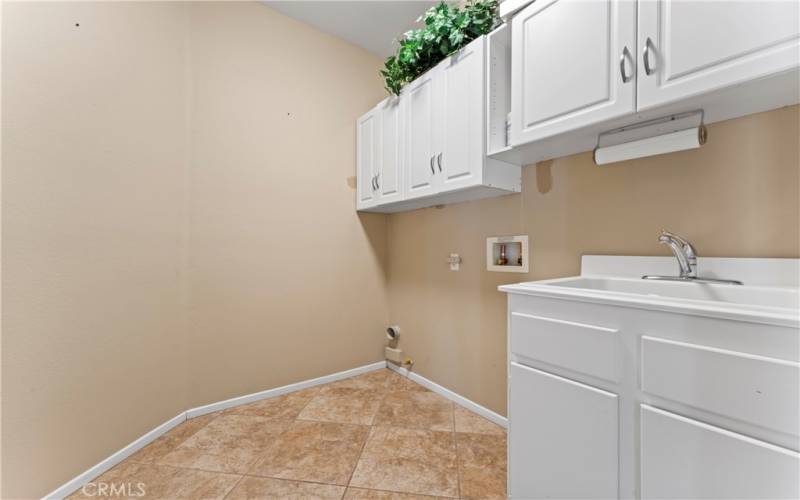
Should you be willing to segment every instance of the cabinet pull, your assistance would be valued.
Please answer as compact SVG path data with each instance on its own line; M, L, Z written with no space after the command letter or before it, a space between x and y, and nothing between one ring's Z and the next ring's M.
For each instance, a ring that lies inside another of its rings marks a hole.
M620 57L619 67L622 80L623 83L628 83L632 79L632 75L627 75L625 70L626 64L627 59L630 58L630 53L626 45L625 46Z
M650 66L650 49L653 44L651 39L649 36L646 40L645 45L643 49L643 59L645 71L648 76L654 73L655 68Z
M435 155L434 155L430 157L430 166L432 173L433 174L435 175L434 161Z
M437 157L437 160L439 172L442 172L442 165L441 161L442 157L442 153L440 152Z
M374 175L371 179L371 184L373 192L376 188L375 187L375 179Z
M376 189L380 189L379 179L380 173L379 171L375 176L375 183Z

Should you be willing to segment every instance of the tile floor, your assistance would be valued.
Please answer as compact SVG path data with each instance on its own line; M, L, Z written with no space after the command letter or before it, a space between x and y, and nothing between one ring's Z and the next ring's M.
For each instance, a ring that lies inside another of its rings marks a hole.
M175 428L95 480L93 485L109 484L139 499L138 483L143 483L146 498L254 499L258 498L303 499L356 499L473 498L506 498L506 430L385 368L359 376L191 419ZM91 488L85 496L80 490L70 498L99 498Z

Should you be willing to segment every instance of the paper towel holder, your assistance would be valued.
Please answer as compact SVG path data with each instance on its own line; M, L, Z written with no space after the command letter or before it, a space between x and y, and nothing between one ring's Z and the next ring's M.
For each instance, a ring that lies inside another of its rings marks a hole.
M615 129L598 135L598 141L593 153L594 162L599 165L679 151L698 148L707 142L707 132L704 122L704 113L702 109L659 118Z

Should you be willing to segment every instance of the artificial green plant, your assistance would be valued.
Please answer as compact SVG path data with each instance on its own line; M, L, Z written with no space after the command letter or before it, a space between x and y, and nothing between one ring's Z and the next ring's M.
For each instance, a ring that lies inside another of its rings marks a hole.
M446 57L480 36L489 33L498 23L497 10L498 0L470 0L461 7L442 2L426 11L423 17L425 27L406 32L398 41L398 48L396 54L386 59L385 67L379 72L384 79L386 90L393 94L399 95L404 85L412 81Z

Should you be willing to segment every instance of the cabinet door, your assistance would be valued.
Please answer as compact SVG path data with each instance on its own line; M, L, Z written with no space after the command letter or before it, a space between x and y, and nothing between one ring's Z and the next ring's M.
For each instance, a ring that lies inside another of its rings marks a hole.
M377 110L373 109L358 119L357 124L357 208L362 209L371 206L375 203L377 191L374 181L374 176L377 171L379 135L378 115Z
M638 96L638 109L645 109L797 67L800 62L800 3L796 1L773 0L733 1L647 1L639 3L638 51L639 55Z
M526 499L553 498L618 498L618 404L616 395L608 392L511 362L509 386L509 493L511 498Z
M405 102L406 118L405 122L407 159L405 171L407 175L406 190L406 198L414 198L435 193L436 189L434 177L433 126L434 84L435 69L411 83L405 90L402 97Z
M641 409L641 477L642 499L680 498L705 499L737 498L742 499L785 498L798 498L800 491L798 485L800 462L798 453L738 434L654 408L642 404Z
M402 199L402 138L400 101L396 98L390 98L379 105L380 121L380 152L375 184L378 189L378 195L381 203L396 201Z
M635 111L635 6L632 0L538 0L514 16L512 23L512 96L511 141L513 145L530 142L631 113Z
M440 190L445 191L467 187L482 183L484 159L484 116L485 98L484 94L485 38L480 37L443 62L437 77L437 87L438 91L435 112L436 161L437 175L442 175Z

